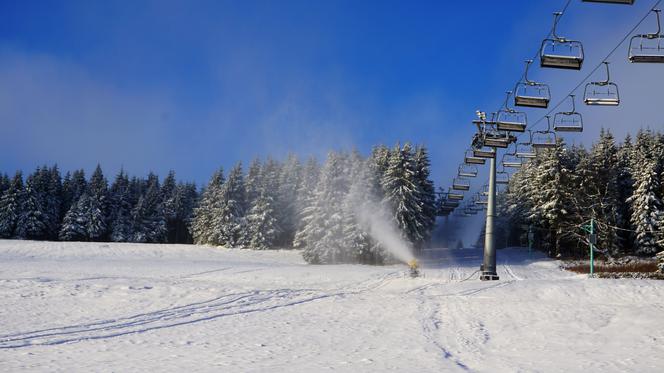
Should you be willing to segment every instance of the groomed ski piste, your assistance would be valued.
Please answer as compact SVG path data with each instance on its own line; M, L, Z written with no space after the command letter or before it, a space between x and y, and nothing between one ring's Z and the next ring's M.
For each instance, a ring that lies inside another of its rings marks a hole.
M408 278L406 265L376 266L348 265L315 266L304 263L299 251L253 251L182 245L39 242L1 240L0 251L0 371L111 371L336 372L661 372L664 365L664 281L630 279L592 279L561 270L558 262L520 248L498 250L498 281L482 282L473 274L479 267L482 252L477 249L431 249L423 261L424 278Z

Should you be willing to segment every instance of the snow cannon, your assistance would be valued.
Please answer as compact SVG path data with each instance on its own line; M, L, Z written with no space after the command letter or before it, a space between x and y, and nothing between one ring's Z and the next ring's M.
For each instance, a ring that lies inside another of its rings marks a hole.
M409 269L409 273L411 278L415 278L420 276L419 265L418 261L415 259L413 259L408 262Z

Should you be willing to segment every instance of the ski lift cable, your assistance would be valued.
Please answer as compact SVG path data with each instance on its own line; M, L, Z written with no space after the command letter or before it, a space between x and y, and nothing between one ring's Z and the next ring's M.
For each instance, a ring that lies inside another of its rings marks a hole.
M587 82L590 78L599 68L603 66L606 61L619 49L635 31L648 17L653 10L658 7L662 0L657 0L648 10L644 16L639 20L635 26L633 26L608 54L591 70L579 83L552 108L543 116L533 123L531 129L533 129L544 120L546 116L550 116L568 97L576 92L583 84Z

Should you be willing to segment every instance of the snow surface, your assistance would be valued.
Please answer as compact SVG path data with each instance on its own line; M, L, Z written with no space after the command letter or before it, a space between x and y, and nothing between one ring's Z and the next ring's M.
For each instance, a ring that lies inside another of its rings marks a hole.
M423 269L426 278L408 279L405 266L378 267L354 265L318 266L304 264L298 251L265 251L231 250L200 246L168 245L40 242L0 240L0 371L117 371L340 372L394 371L405 372L475 371L486 372L661 372L664 368L664 281L590 279L560 270L557 262L534 255L532 260L524 249L500 250L498 254L500 282L463 281L479 267L481 253L477 250L430 250Z

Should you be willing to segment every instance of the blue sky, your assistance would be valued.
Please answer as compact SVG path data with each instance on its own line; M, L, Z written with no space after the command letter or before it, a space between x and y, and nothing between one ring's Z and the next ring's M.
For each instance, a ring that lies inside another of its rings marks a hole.
M0 171L31 170L39 164L58 163L64 171L82 167L90 171L99 161L108 175L113 174L122 166L132 174L144 175L151 170L163 175L173 168L181 179L204 183L215 168L270 154L280 159L290 152L323 156L327 150L357 148L366 154L373 144L409 141L428 145L432 157L434 182L442 186L450 182L474 129L470 124L476 109L496 110L523 70L523 60L533 55L551 25L551 12L561 9L566 1L478 1L114 1L0 1ZM615 110L584 112L588 130L567 142L582 142L593 138L602 126L612 128L618 137L642 127L664 128L660 103L664 76L661 66L628 66L625 46L616 54L614 78L621 84L625 105ZM594 65L648 9L653 1L640 0L632 7L590 4L574 0L561 24L559 34L583 40L588 55L586 66ZM533 70L533 77L551 83L555 102L587 72ZM653 19L645 22L642 31L653 31ZM530 120L541 117L543 111L528 111Z

